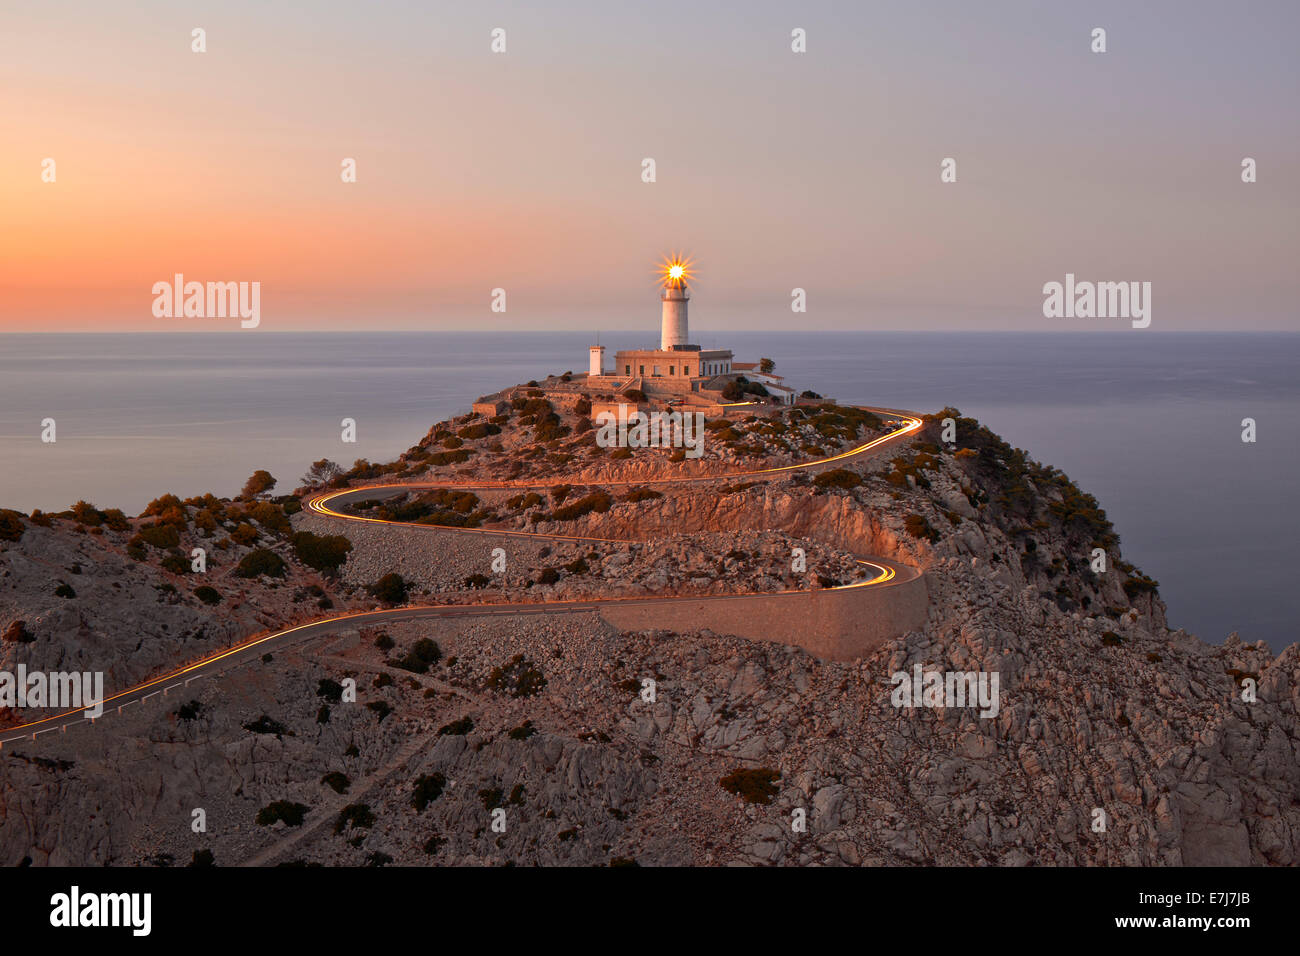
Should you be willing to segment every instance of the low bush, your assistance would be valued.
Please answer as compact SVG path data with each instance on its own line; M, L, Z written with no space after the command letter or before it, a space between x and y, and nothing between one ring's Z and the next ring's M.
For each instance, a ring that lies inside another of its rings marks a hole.
M306 805L284 800L276 801L261 809L256 816L256 823L265 826L272 825L277 822L283 822L288 826L294 827L299 826L303 823L305 815L309 809Z
M400 604L407 601L409 584L397 573L389 573L368 587L367 591L378 600L390 604Z
M925 517L917 514L908 514L905 519L905 530L915 538L928 540L932 543L939 541L939 533L934 530Z
M441 660L442 654L440 647L433 639L423 638L416 641L409 652L403 657L393 662L395 666L413 672L422 674L427 672L431 666Z
M193 593L196 598L206 605L212 606L221 602L222 598L221 594L214 588L206 584L195 589Z
M241 559L234 573L238 576L244 578L255 578L264 575L270 577L284 577L287 566L283 559L276 553L267 549L256 549Z
M154 524L140 528L136 536L152 547L160 549L166 549L177 547L180 542L180 534L176 527L170 524Z
M849 490L863 484L863 479L859 474L847 469L834 469L815 475L813 482L815 487L819 489L835 488Z
M26 525L20 513L9 509L0 509L0 540L15 542L19 541L26 529Z
M474 730L474 724L472 718L466 716L462 718L445 725L439 729L438 734L440 736L450 735L455 736L464 736Z
M292 543L298 560L307 566L329 576L336 574L339 568L347 561L348 555L353 548L351 541L343 535L328 535L320 536L310 532L304 531L293 534Z
M533 696L540 693L547 683L546 679L540 670L522 654L516 654L507 664L494 668L487 678L486 685L492 689L519 698Z
M325 774L321 779L321 784L328 786L338 794L346 794L350 786L350 780L344 773L337 771Z
M607 512L614 502L612 498L606 491L598 490L579 499L556 509L551 516L552 520L559 521L573 521L593 512L602 513ZM629 449L619 449L619 451L629 451Z
M427 775L422 775L415 782L411 801L412 805L418 812L422 812L433 801L441 796L446 785L446 778L440 772Z
M746 802L765 805L770 804L778 792L776 781L781 777L778 771L768 768L754 768L750 769L738 769L723 777L719 782L724 789L743 798Z
M629 502L638 502L663 498L662 492L647 488L636 488L631 490L623 496L622 500Z
M349 829L362 828L370 828L375 824L376 818L368 804L359 803L346 806L340 813L335 823L334 833L338 835Z

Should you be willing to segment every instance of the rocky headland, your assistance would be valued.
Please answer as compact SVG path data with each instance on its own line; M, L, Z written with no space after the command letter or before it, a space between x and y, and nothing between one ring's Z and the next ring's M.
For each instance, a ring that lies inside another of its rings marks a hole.
M852 661L824 661L798 648L703 630L621 632L593 610L546 617L464 617L357 628L324 640L297 642L91 725L0 748L0 862L12 864L389 864L1294 865L1300 857L1300 654L1230 637L1216 645L1168 627L1156 582L1123 560L1119 537L1093 497L952 408L927 417L923 428L874 452L820 467L697 484L655 484L671 475L764 469L838 454L890 432L889 416L816 404L710 423L703 457L685 462L671 448L621 456L596 444L580 395L551 379L507 394L508 410L440 423L394 463L314 467L310 483L285 496L254 482L239 499L161 497L135 519L82 502L60 515L0 513L0 670L103 670L110 693L263 631L343 612L404 604L466 604L818 590L860 580L859 555L878 555L923 572L929 596L928 620ZM1001 705L991 718L968 707L895 707L891 675L922 670L998 673ZM426 485L358 504L355 514L429 527L345 521L301 508L311 491L396 484ZM581 540L450 532L438 528L558 534ZM192 571L193 549L204 550L206 570ZM8 711L8 727L35 715Z

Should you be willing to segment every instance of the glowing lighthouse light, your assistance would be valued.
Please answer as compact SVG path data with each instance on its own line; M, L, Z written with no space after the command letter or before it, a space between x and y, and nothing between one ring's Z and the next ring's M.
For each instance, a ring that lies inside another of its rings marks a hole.
M664 287L678 287L683 286L693 278L692 266L694 262L690 259L675 254L661 262L659 272L661 283Z

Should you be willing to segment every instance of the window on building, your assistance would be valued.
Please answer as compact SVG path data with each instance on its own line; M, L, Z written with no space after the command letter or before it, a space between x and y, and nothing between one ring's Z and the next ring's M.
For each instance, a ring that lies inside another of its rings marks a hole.
M668 374L671 376L675 375L675 366L669 366L669 370Z
M653 368L653 376L661 376L661 367L656 365Z
M629 365L625 365L625 374L627 375L631 375L631 366Z
M644 376L645 372L645 366L640 364L639 369L639 373L637 374Z

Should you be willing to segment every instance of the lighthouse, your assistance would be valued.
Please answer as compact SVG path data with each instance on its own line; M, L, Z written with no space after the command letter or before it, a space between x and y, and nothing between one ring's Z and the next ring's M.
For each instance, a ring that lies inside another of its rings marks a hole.
M688 311L689 293L684 278L679 275L666 284L661 293L662 308L661 329L661 351L669 351L689 344L688 321Z
M661 306L660 345L658 349L617 350L613 370L604 370L603 356L597 361L595 345L591 350L588 381L609 378L611 387L624 388L634 385L648 394L661 391L677 396L699 391L719 376L732 374L733 352L722 349L703 350L699 345L691 344L688 323L689 283L694 277L692 259L674 256L661 263L658 271Z

